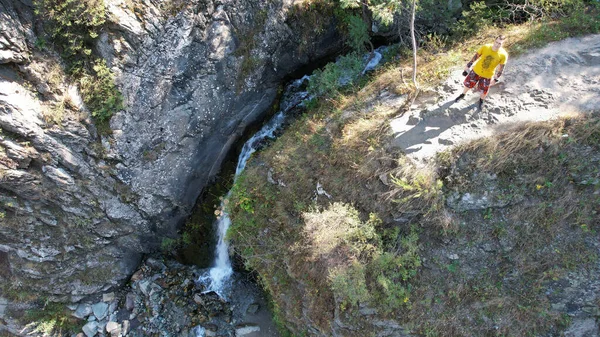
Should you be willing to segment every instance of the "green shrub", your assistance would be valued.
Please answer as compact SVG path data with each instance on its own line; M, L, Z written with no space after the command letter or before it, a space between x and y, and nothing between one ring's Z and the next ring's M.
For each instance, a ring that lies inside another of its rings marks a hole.
M47 301L41 309L30 309L25 312L24 319L28 322L27 327L32 330L29 334L37 334L45 336L58 336L69 335L81 330L81 324L77 319L69 315L69 312L63 303L48 303Z
M340 305L340 309L344 310L360 303L366 303L380 307L387 312L391 312L409 304L410 287L409 282L416 274L421 264L418 248L418 235L415 229L400 239L399 249L386 252L383 251L383 242L377 229L382 223L373 213L365 223L360 221L358 211L351 206L339 203L335 203L322 212L304 213L307 237L310 238L312 255L330 263L328 279L332 290ZM341 258L340 253L346 254ZM398 240L397 235L393 240Z
M247 177L244 173L238 177L231 190L230 202L227 203L227 212L231 213L235 210L232 209L238 208L250 214L254 214L255 210L255 202L252 197L251 193L245 188L245 185Z
M337 202L321 212L317 211L313 211L302 214L305 224L305 229L306 235L311 241L311 250L314 256L324 256L335 255L340 247L344 247L343 251L347 258L352 260L359 259L363 260L367 259L371 256L379 254L380 246L380 239L375 229L375 225L377 222L375 215L365 223L360 220L358 211L353 207L349 205Z
M348 17L347 21L349 37L346 43L353 50L357 52L364 52L366 49L366 45L370 43L370 38L368 34L368 28L364 21L359 16L353 15Z
M387 252L380 255L371 262L368 267L368 276L370 280L370 287L373 288L373 296L376 304L388 313L410 305L410 279L416 276L418 269L421 265L421 261L418 251L418 235L414 227L408 236L401 238L401 243L402 253Z
M340 303L340 310L346 310L350 305L357 306L361 303L366 303L371 302L372 298L366 282L365 269L365 265L355 261L352 265L344 268L337 268L331 271L330 270L329 279L331 283L331 287L338 300Z
M425 35L432 34L443 36L448 35L457 20L457 15L461 7L456 5L452 8L449 8L449 2L436 0L420 0L417 9L415 26Z
M82 55L91 55L91 49L94 41L98 36L101 28L105 22L105 8L104 1L100 0L34 0L34 13L43 20L45 28L54 41L58 46L66 59L78 58Z
M118 110L123 109L123 100L121 94L115 85L113 75L106 65L105 60L96 60L93 66L93 74L85 73L80 79L81 90L83 98L93 117L102 122L109 120L113 113Z
M407 167L403 167L396 173L390 177L395 187L389 194L392 197L394 202L399 204L399 210L406 212L417 212L425 215L436 212L443 208L444 201L443 186L442 180L438 179L434 172L424 170L420 172L410 171Z
M169 238L166 237L162 239L160 248L163 253L167 253L173 250L179 245L179 241L177 239Z
M575 11L580 10L586 6L586 0L532 0L525 2L517 0L512 0L505 2L500 2L497 6L505 17L512 23L517 23L529 20L536 20L544 18L550 18L555 19L561 17L568 17Z
M477 32L492 24L492 16L493 18L492 10L483 2L476 2L470 5L469 10L462 12L462 19L457 22L452 31L457 40L468 37L475 34Z
M308 90L311 95L322 96L320 95L333 96L339 94L340 89L353 83L359 76L364 66L362 58L358 53L350 53L339 58L336 63L329 63L322 69L315 70L309 81Z

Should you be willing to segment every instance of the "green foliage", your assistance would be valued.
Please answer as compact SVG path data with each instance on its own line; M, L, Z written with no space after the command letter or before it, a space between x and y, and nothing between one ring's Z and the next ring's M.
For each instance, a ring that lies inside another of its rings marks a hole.
M79 58L82 54L89 56L91 52L93 41L98 37L100 29L105 21L105 8L104 1L100 0L34 0L35 14L42 18L45 23L45 27L54 41L58 43L65 59Z
M415 228L412 228L410 234L400 239L402 253L385 252L372 261L368 266L369 274L375 281L373 285L375 302L386 312L391 312L406 306L410 306L410 279L416 276L418 269L421 265L421 261L418 251L418 234Z
M483 2L478 2L472 3L467 11L463 11L462 15L462 19L458 21L456 25L453 29L453 33L456 37L457 40L468 37L492 24L492 19L493 15L491 9L487 7L486 3L482 1Z
M508 23L521 23L527 21L541 20L548 21L560 19L559 23L555 28L545 32L539 32L541 44L532 44L531 47L537 47L548 42L563 39L570 36L588 33L595 33L599 31L600 25L597 12L600 5L596 2L591 2L584 0L533 0L525 2L518 0L496 2L492 1L484 1L472 3L467 11L463 11L462 18L451 29L453 36L458 40L471 36L491 25L502 25Z
M394 15L399 13L404 7L404 0L375 0L370 2L369 8L372 12L375 19L381 22L385 25L390 25L393 21Z
M231 190L231 197L230 200L234 201L229 203L228 208L234 208L238 207L248 213L254 214L255 210L254 202L251 195L245 187L246 176L243 174L239 176Z
M329 284L342 310L357 306L361 303L366 303L383 308L387 313L408 305L410 289L409 282L411 278L415 276L421 264L418 252L418 234L413 228L408 236L400 237L400 248L395 251L383 251L384 246L380 234L376 229L381 225L381 220L373 213L365 223L360 221L358 212L351 206L339 203L335 203L322 212L313 212L304 214L307 235L310 239L312 255L335 261L340 251L345 252L352 263L332 266L328 275ZM393 240L397 242L399 232L395 232Z
M517 0L510 0L512 1L500 2L494 6L498 8L496 17L493 18L497 21L503 20L513 23L519 23L527 20L552 19L571 16L575 12L582 10L589 4L593 4L593 2L582 0L532 0L525 2Z
M398 203L403 210L415 210L426 214L437 211L443 206L444 198L442 189L443 185L443 181L429 174L416 172L407 176L403 176L401 172L398 176L391 176L392 183L398 187L393 194L398 197L393 200Z
M339 79L341 75L341 71L338 65L334 63L328 63L322 70L320 69L314 71L309 81L308 90L311 94L316 95L332 95L337 92L340 86Z
M405 10L409 2L405 0L371 0L367 2L363 2L359 0L340 0L340 4L342 8L349 8L353 9L355 8L366 7L371 14L374 20L381 23L385 26L389 26L393 23L395 18Z
M322 212L317 211L307 212L302 215L306 225L306 230L307 236L311 238L311 249L314 255L326 255L334 253L338 247L344 247L347 255L353 258L364 260L380 253L381 240L376 230L376 226L380 221L373 213L365 223L360 220L358 211L353 207L349 205L341 203L334 203Z
M37 49L42 50L44 50L46 47L47 43L46 39L38 37L34 43L34 45Z
M93 66L94 75L84 74L80 80L81 89L83 96L85 102L94 117L100 121L107 121L112 116L113 112L118 110L123 109L123 102L121 94L115 86L113 75L106 65L105 60L96 60Z
M511 52L514 56L520 54L531 48L535 48L543 46L549 42L556 41L569 37L587 34L595 34L600 32L600 16L598 13L599 9L586 10L585 8L580 7L571 12L569 16L556 21L543 20L532 29L520 40L515 43L511 48Z
M104 60L95 59L92 55L92 50L102 28L105 23L106 9L103 0L34 0L34 12L42 21L46 30L54 44L67 62L69 72L79 81L83 98L93 117L100 122L107 122L114 112L123 108L123 100L121 94L115 86L113 76ZM42 49L46 46L44 37L40 37L36 42L37 48Z
M161 247L160 247L163 252L169 252L176 248L179 243L177 239L169 238L163 238L161 242Z
M331 287L334 293L340 302L340 309L345 310L349 308L349 305L353 306L357 306L361 303L369 303L372 299L371 294L367 286L365 273L366 271L365 265L355 261L351 266L344 268L338 268L331 271L329 277L331 283Z
M348 26L349 38L346 42L347 45L352 48L352 50L360 53L365 51L366 44L370 42L370 38L368 34L368 28L363 20L359 16L353 15L348 18Z
M426 36L432 34L442 37L448 37L452 29L456 24L461 6L457 6L456 1L453 8L449 8L449 2L436 0L420 0L416 3L418 4L416 11L416 29L421 32L421 36Z
M192 242L192 238L190 233L186 232L185 231L182 235L182 241L184 245L190 245Z
M64 305L60 303L49 303L47 301L41 309L33 309L25 311L24 320L28 322L27 327L31 330L30 334L40 334L44 336L59 336L68 335L81 330L81 326L75 318L70 316L68 311Z
M330 96L336 96L342 88L351 84L358 78L364 66L361 56L356 53L350 53L339 58L336 63L328 63L323 69L319 69L313 72L313 76L311 76L308 87L308 91L313 95L319 96L323 95Z

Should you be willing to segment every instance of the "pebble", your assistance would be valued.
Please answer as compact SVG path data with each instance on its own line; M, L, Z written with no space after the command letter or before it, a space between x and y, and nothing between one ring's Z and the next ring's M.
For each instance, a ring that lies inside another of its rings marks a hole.
M458 255L454 253L455 254L449 254L448 257L450 260L458 260L459 258L459 256Z
M259 332L260 331L260 327L255 325L243 325L245 326L237 327L236 330L236 336L239 337L255 332Z
M103 294L103 301L106 302L110 302L114 300L115 299L115 295L114 292L109 293Z

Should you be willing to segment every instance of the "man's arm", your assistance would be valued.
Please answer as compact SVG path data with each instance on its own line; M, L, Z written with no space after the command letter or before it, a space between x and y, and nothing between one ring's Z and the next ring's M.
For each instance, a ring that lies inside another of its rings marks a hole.
M503 64L499 64L496 69L494 79L497 81L500 76L501 76L505 65Z
M465 70L468 71L476 60L482 55L476 52L472 59L468 62L466 67Z

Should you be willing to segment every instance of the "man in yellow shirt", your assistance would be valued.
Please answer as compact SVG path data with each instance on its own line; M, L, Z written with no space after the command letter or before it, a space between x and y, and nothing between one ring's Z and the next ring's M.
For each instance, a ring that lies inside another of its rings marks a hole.
M477 88L481 94L478 106L481 109L488 92L489 88L497 82L503 71L508 58L508 54L502 46L506 39L502 34L495 39L494 44L487 44L480 47L476 54L467 65L462 75L466 77L463 83L465 87L463 91L455 100L455 103L464 98L466 93L477 85Z

